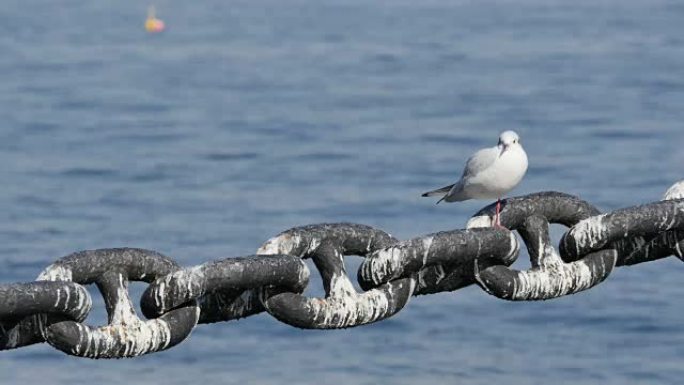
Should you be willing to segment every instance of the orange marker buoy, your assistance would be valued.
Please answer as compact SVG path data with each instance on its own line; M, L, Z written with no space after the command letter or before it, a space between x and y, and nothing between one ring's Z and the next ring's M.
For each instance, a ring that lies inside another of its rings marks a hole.
M164 31L165 25L163 21L155 17L155 9L153 5L148 8L148 13L147 18L145 22L145 28L147 32L152 33L158 33Z

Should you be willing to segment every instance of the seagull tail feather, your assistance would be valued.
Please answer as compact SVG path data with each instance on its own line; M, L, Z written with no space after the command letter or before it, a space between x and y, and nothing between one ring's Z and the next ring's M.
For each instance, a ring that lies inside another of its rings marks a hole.
M446 198L449 192L454 186L456 184L452 184L452 185L447 186L434 190L427 192L422 194L422 197L428 197L437 195L441 195L443 194L442 198L438 201L437 200L437 204L439 203Z

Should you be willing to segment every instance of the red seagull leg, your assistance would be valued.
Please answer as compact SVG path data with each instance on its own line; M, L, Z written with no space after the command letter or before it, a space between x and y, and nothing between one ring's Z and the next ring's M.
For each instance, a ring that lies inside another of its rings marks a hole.
M497 199L496 211L495 218L495 227L501 227L500 220L500 208L501 204L500 199L501 198Z

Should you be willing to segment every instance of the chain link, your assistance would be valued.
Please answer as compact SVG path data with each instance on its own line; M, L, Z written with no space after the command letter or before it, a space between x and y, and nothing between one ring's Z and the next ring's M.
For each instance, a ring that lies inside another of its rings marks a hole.
M130 248L89 250L75 253L60 259L45 269L34 282L0 284L0 351L43 342L71 355L93 358L115 358L132 357L168 349L186 339L198 323L214 323L246 317L265 311L282 322L304 329L329 329L355 327L389 318L401 310L413 296L456 290L477 283L486 293L511 301L547 300L589 289L605 280L616 266L633 265L675 255L681 259L684 246L684 185L680 182L669 189L663 201L602 213L588 202L562 192L543 192L502 200L500 219L502 227L494 227L495 205L486 206L469 220L465 229L440 232L401 241L383 231L365 225L346 223L321 224L292 228L266 241L254 256L222 259L183 269L169 258L154 251ZM108 318L107 326L93 327L83 323L90 311L93 301L83 285L95 284L103 296ZM311 274L303 260L311 258L323 280L325 298L303 296ZM149 282L141 300L141 309L147 320L138 319L128 293L129 280ZM345 269L344 257L351 255L364 257L357 275L361 293L356 290ZM518 232L529 252L531 267L522 271L509 268L519 255L520 244L513 230ZM553 246L549 234L549 223L562 224L570 229L562 236L558 250Z

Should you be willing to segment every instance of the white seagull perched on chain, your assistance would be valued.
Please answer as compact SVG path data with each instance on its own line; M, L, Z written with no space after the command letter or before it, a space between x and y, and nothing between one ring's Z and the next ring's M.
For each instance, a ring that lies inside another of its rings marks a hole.
M468 159L460 180L454 184L424 193L424 197L442 195L441 199L437 203L444 201L449 202L462 201L470 199L497 199L495 226L500 226L500 211L501 197L518 185L526 173L528 166L527 156L521 144L518 134L513 131L506 131L500 134L497 146L479 150Z

